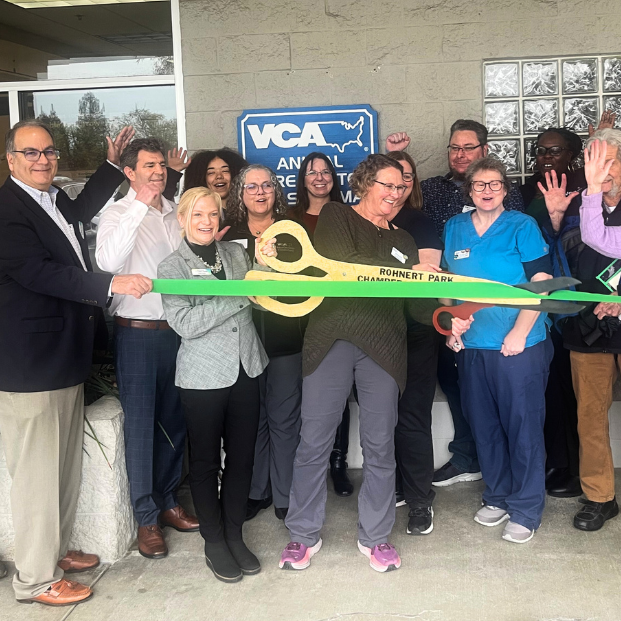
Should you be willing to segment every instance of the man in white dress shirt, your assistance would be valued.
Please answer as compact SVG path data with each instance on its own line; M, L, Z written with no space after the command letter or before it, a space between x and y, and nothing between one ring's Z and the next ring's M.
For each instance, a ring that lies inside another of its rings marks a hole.
M132 507L139 526L138 539L140 554L155 559L166 557L168 550L160 526L170 526L181 532L198 531L198 521L180 506L175 494L180 479L186 430L178 393L174 382L176 357L181 338L166 323L160 295L152 293L139 300L113 299L109 310L115 319L115 363L121 402L125 415L124 429L127 467ZM176 205L162 195L166 185L167 173L163 148L156 139L134 139L123 153L120 166L131 184L127 196L105 210L100 219L97 238L96 259L99 269L116 274L132 273L137 270L149 277L156 278L158 264L176 249L182 240L176 216Z

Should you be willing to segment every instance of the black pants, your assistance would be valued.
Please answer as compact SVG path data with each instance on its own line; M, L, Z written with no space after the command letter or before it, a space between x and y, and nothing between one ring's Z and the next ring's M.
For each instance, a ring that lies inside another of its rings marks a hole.
M397 425L395 431L395 442L397 465L397 480L401 479L405 498L410 508L427 507L431 505L435 495L431 485L434 472L434 463L431 425L432 421L432 409L435 395L438 348L438 337L433 327L419 324L408 329L407 380L406 387L399 402Z
M189 478L192 495L200 526L200 531L205 541L213 543L224 540L241 540L252 475L260 407L259 378L249 378L240 363L239 376L235 384L226 388L206 390L179 389L184 410L190 447L189 463L190 467ZM218 499L218 473L221 467L221 438L226 455L220 494Z
M555 468L568 468L571 474L575 476L579 476L579 441L577 427L577 404L572 382L570 352L563 347L562 336L553 328L551 334L554 347L554 356L551 363L549 377L545 395L546 407L546 413L544 429L544 437L547 456L546 463L546 469Z

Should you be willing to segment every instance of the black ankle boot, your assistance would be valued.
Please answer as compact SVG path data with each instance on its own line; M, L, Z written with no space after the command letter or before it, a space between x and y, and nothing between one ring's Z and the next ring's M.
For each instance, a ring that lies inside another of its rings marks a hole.
M261 566L259 561L255 555L248 549L243 540L227 540L226 542L232 556L244 575L253 575L258 574L261 570Z
M215 543L205 542L205 550L206 564L212 571L217 579L228 583L239 582L243 577L242 570L236 561L225 541Z
M341 454L340 451L333 450L330 457L330 472L334 487L335 493L339 496L346 497L353 494L353 485L347 474L347 467L346 456Z

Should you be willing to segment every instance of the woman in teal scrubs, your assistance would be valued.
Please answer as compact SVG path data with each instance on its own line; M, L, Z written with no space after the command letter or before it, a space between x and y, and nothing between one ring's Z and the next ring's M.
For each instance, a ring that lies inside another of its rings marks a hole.
M478 311L470 330L463 335L463 343L451 338L447 344L456 350L463 409L472 429L486 486L483 496L483 506L474 516L475 521L485 526L495 526L507 521L501 538L518 544L529 541L540 524L545 502L545 454L543 430L545 415L545 393L552 348L545 321L547 316L536 311L491 307ZM447 222L444 234L444 262L449 271L461 275L489 279L512 285L551 278L548 248L534 219L517 211L505 211L503 202L508 193L509 183L504 166L495 158L487 157L472 163L466 173L464 191L472 198L475 210L455 216Z

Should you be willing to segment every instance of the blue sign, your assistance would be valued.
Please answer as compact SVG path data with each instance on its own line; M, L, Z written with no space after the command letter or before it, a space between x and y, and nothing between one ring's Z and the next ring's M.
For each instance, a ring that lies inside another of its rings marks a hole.
M305 156L316 150L327 155L334 165L341 188L344 203L351 204L357 201L349 186L349 177L359 162L370 154L378 152L377 113L368 105L347 106L331 106L315 108L302 108L246 110L238 118L238 148L243 157L251 163L259 163L269 167L276 173L290 205L295 203L298 170Z

